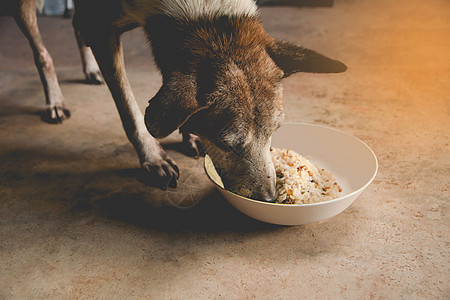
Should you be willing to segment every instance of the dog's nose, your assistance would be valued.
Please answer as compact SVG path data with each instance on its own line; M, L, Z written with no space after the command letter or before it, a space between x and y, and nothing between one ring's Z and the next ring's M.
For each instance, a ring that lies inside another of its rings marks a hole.
M269 188L259 192L254 195L254 199L256 199L258 200L272 203L276 202L277 194L275 186L273 188L272 186Z
M259 186L259 188L254 191L253 190L254 195L254 199L261 200L259 201L272 202L270 203L276 202L277 195L276 184L276 179L275 171L273 168L273 176L271 175L267 176L267 180L263 182L265 183L264 184Z
M271 195L267 193L268 194L263 194L259 196L254 197L258 200L266 202L272 203L276 202L276 195Z

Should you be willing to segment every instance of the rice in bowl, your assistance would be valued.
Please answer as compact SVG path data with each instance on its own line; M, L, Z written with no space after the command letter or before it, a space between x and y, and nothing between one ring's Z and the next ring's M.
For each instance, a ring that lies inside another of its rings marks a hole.
M293 150L272 147L271 152L272 158L277 176L276 185L278 195L277 199L277 203L288 204L307 204L321 202L338 198L342 190L332 173L319 168L310 161Z

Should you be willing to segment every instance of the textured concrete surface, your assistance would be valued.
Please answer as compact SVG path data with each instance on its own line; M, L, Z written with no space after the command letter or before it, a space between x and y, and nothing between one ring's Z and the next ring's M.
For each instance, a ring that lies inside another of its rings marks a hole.
M262 17L266 29L274 36L307 46L343 61L350 67L345 74L333 75L297 74L285 80L284 104L288 120L328 125L351 133L368 143L378 155L380 165L379 174L373 183L349 209L332 219L304 226L282 227L260 223L238 213L220 197L204 174L201 163L183 154L177 134L164 141L181 168L180 187L165 193L142 183L138 160L121 127L115 107L106 86L84 86L70 21L60 18L41 17L39 21L44 40L53 56L63 91L72 109L73 117L63 125L51 125L41 121L44 97L28 45L10 17L0 19L0 299L126 298L183 299L215 298L326 299L450 299L449 238L450 234L449 193L450 156L449 152L450 66L450 2L445 0L411 0L389 1L337 0L333 8L263 8ZM160 86L160 79L140 30L125 34L126 62L131 82L142 109ZM171 204L191 209L170 208Z

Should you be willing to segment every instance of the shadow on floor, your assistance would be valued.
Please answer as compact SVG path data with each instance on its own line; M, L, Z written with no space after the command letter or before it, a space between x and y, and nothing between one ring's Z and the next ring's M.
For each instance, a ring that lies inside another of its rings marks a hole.
M227 231L238 232L250 232L274 230L280 227L254 220L238 212L223 198L209 181L201 168L197 167L185 170L185 175L177 188L164 191L158 188L142 184L138 179L143 176L140 168L111 168L100 153L65 153L52 150L21 149L0 153L0 162L4 167L0 172L0 189L14 191L14 199L20 199L37 216L51 212L57 218L59 216L67 222L89 217L101 218L123 222L145 229L175 232L192 231L210 233ZM8 199L8 193L3 195ZM186 174L190 172L194 175Z
M197 205L188 208L164 207L155 207L149 203L139 195L121 194L115 194L110 197L99 200L98 203L100 210L107 218L123 221L147 229L157 229L163 231L179 232L180 231L193 231L209 233L213 233L225 231L240 232L250 232L272 230L281 227L254 220L242 214L236 210L214 190L206 197L200 200Z

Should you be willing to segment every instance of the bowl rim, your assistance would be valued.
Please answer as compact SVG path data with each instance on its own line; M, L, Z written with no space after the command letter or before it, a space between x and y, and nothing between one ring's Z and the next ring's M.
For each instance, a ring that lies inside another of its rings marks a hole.
M341 201L351 197L356 194L360 193L364 190L370 185L377 175L379 166L377 157L374 152L367 144L357 137L346 132L342 130L318 124L314 124L301 122L286 122L281 126L290 125L304 125L314 127L320 127L338 132L342 134L346 135L355 139L363 145L371 154L375 161L375 168L374 172L372 176L368 181L368 182L358 189L350 193L340 197L333 199L321 202L304 204L287 204L266 202L245 197L237 194L226 189L218 184L210 175L206 166L206 157L212 161L208 154L205 154L204 164L203 162L205 172L210 180L220 189L226 192L236 196L244 200L258 204L270 205L278 207L309 207L325 205L332 203Z

